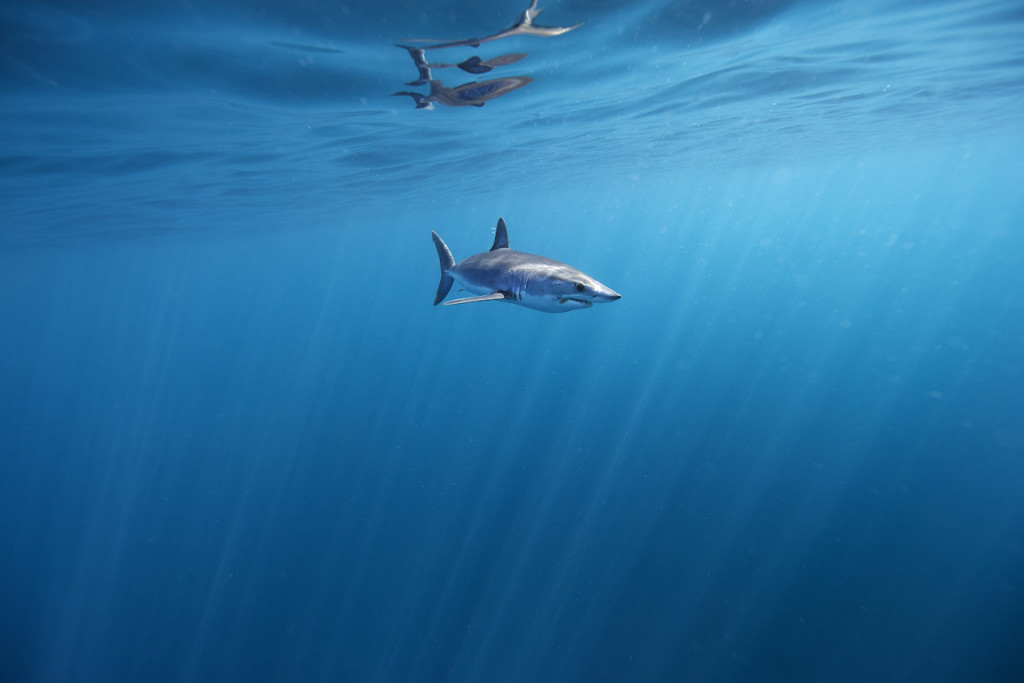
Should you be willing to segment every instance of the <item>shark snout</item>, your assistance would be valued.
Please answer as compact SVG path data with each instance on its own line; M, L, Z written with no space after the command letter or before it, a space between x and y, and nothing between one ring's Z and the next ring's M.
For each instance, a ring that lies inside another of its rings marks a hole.
M611 302L620 299L622 295L607 287L602 285L595 288L592 297L595 303Z

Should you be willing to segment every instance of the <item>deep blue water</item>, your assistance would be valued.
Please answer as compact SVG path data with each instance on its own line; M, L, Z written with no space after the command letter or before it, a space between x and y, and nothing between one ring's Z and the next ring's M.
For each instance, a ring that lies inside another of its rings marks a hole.
M1024 140L1024 5L1018 2L726 2L550 0L537 24L581 27L555 38L524 36L426 53L433 63L522 52L528 57L483 75L435 68L446 87L508 75L534 80L480 107L417 109L401 92L418 72L396 40L485 36L514 22L525 0L346 3L305 0L73 3L10 0L0 7L0 674L1 681L1009 681L1024 680ZM438 230L459 259L489 247L498 216L506 218L513 247L570 262L623 294L621 301L556 316L497 302L432 308L439 268L428 231Z

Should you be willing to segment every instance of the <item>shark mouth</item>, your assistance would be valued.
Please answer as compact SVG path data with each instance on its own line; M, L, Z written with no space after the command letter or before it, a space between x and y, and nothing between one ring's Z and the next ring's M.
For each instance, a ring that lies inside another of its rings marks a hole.
M564 297L559 301L564 304L571 301L579 304L585 308L589 308L594 304L590 301L583 299L571 297Z

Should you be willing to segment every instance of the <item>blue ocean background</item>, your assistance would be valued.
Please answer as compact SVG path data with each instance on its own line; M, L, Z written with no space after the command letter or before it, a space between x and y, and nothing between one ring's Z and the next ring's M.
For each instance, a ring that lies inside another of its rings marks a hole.
M438 68L446 86L503 75L529 75L533 83L478 107L419 109L400 92L417 72L401 40L485 36L513 23L527 0L344 3L316 0L4 1L0 17L0 681L1024 681L1024 10L1020 1L817 1L550 0L537 24L581 27L556 38L525 36L427 53L433 62L525 52L529 57L481 76ZM621 301L556 316L496 302L433 308L439 272L429 230L439 232L459 259L489 248L498 216L507 220L512 247L569 262L622 294Z

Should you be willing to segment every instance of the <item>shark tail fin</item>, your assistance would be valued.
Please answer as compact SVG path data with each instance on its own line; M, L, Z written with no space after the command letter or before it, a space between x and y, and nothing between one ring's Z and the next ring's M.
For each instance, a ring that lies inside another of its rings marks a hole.
M441 238L436 232L432 231L432 236L439 258L441 272L441 276L434 302L435 306L441 302L448 294L453 284L453 278L448 272L455 264L455 260L451 252Z

